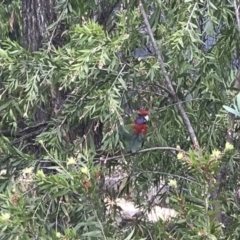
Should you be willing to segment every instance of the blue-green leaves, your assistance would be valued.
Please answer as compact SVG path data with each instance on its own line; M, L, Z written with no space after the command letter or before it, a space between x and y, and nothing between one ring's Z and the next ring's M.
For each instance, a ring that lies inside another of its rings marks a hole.
M235 98L233 105L234 108L228 107L230 106L223 105L223 108L228 112L234 114L234 115L239 117L240 115L240 93L236 96L236 100Z

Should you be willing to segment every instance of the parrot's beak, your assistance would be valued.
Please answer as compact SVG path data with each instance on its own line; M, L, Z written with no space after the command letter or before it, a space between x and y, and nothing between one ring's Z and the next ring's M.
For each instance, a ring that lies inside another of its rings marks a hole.
M147 115L143 117L145 118L144 119L147 121L149 121L149 116Z

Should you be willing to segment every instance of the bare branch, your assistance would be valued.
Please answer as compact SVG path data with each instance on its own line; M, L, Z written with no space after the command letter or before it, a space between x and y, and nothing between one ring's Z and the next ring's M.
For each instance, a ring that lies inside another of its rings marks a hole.
M218 200L220 197L221 191L224 185L225 184L229 169L227 168L226 164L223 164L220 168L218 174L217 172L216 181L217 185L213 190L211 193L211 199L214 200ZM234 127L233 129L235 118L234 114L228 113L230 125L227 129L227 133L225 138L226 142L233 143ZM233 0L233 5L235 12L236 17L239 36L240 38L240 13L239 11L240 5L236 3L236 0ZM220 210L216 211L215 216L216 220L220 223L223 222L222 216L221 205L217 203L213 205L214 210L218 209ZM240 61L238 61L238 69L237 74L234 81L233 87L239 90L240 86ZM234 91L233 91L233 96L238 92Z
M50 126L46 126L44 127L39 129L34 131L35 132L31 132L27 134L25 134L21 137L12 141L11 144L13 145L24 140L28 140L29 139L37 136L48 129L49 127Z
M160 88L170 95L172 98L174 96L173 93L163 86L159 84L157 84L156 82L154 83L155 85L156 86Z
M16 132L14 132L10 130L4 130L0 129L0 134L1 134L6 137L10 137L21 138L27 139L27 138L31 137L31 134L34 133L32 136L34 136L36 131L40 129L41 130L49 124L45 122L34 125L26 127L23 129L19 130ZM18 142L18 140L13 140L16 141ZM29 137L26 137L27 136Z
M233 114L229 113L228 113L230 125L227 129L226 142L233 143L233 139L234 129L233 129L235 117ZM239 3L237 4L236 0L233 1L233 5L235 12L236 18L238 31L239 33L239 40L240 38L240 7ZM233 88L238 89L240 89L240 61L238 58L238 68L236 76L233 83ZM233 91L232 95L235 96L238 91Z
M148 34L150 38L156 53L160 67L163 73L166 85L168 90L171 94L171 96L173 100L176 104L177 108L186 127L188 131L190 137L193 143L195 148L197 149L201 148L198 141L191 123L179 99L178 98L171 81L168 75L160 49L158 47L156 42L150 25L145 11L142 4L141 0L139 0L139 5L147 30Z
M186 155L189 155L185 151L179 148L167 147L155 147L151 148L143 149L135 153L130 153L123 155L119 155L111 157L106 156L105 158L105 156L98 158L94 158L94 162L105 162L118 159L132 156L136 155L140 153L149 152L151 151L164 150L162 151L166 150L179 152L183 152L185 156Z
M240 23L239 8L240 7L238 4L237 6L236 0L234 0L233 4L234 6L235 13L237 21L237 25L239 33L239 37L240 35Z

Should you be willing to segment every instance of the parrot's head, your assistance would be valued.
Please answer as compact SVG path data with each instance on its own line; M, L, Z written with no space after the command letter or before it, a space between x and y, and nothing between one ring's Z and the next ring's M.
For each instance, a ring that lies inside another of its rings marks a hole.
M135 134L140 135L138 134L146 135L147 131L147 122L149 119L149 112L145 110L141 109L140 109L137 116L136 117L134 123L134 130Z
M140 108L138 115L135 120L136 125L137 124L141 124L139 125L143 124L146 124L149 119L149 112L147 110L141 109Z

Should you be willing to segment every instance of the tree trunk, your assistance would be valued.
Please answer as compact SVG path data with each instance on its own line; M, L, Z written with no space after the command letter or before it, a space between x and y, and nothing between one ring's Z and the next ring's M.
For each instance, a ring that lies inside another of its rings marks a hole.
M22 20L23 42L23 46L27 49L31 51L37 51L42 46L43 42L47 40L50 34L47 32L47 27L55 21L56 21L56 14L54 10L54 6L56 5L56 0L47 0L49 1L41 0L22 0Z
M47 45L50 47L52 43L56 47L60 47L65 44L66 40L62 35L63 31L65 31L67 27L65 23L59 20L54 8L57 4L57 0L22 0L22 24L23 42L23 46L31 52L37 51L41 48ZM66 92L58 90L58 86L54 86L52 89L48 89L48 95L49 99L45 102L51 103L47 107L43 102L37 103L36 108L34 119L35 124L47 123L51 116L55 116L61 113L60 109L63 107L64 103L67 99ZM96 124L92 121L84 121L88 123L83 123L78 126L72 126L69 131L70 139L66 140L72 142L78 136L82 137L84 135L90 132L89 136L90 135L93 139L96 149L101 145L102 137L102 125L100 122L99 127L95 128ZM52 32L48 31L48 26L57 21L59 21L54 28Z

